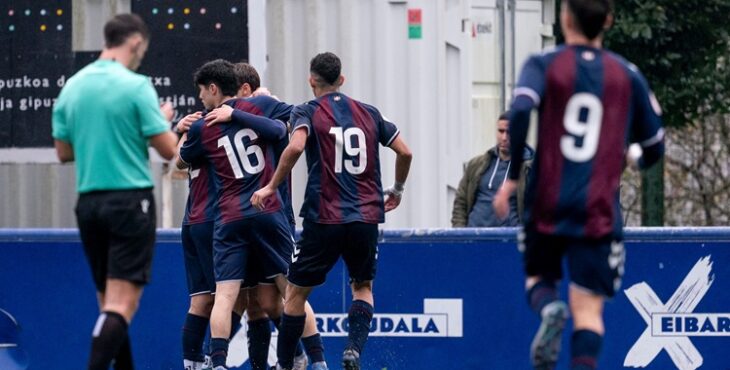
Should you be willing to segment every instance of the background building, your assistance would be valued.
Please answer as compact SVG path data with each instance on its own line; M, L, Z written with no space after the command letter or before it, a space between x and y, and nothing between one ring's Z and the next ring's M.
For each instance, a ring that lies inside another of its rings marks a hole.
M555 3L549 0L212 0L187 3L173 0L153 1L48 0L30 1L11 0L6 9L0 9L0 30L4 59L0 63L0 202L0 227L74 227L73 207L76 200L73 165L58 165L52 146L49 123L53 100L67 78L96 57L102 45L101 27L113 13L133 11L146 18L152 33L151 46L140 72L149 75L161 98L176 104L177 118L200 108L191 73L205 61L221 57L236 61L247 59L260 71L265 85L281 99L296 105L312 98L307 82L309 60L318 52L333 51L343 59L344 92L380 108L384 115L398 124L416 156L402 207L388 216L386 227L448 227L454 193L465 161L495 144L494 130L496 118L509 101L513 82L525 57L554 43ZM153 155L160 226L177 227L182 218L188 182L173 178L166 164ZM294 171L295 212L301 204L306 175L303 160ZM394 156L385 149L382 162L385 187L393 181Z

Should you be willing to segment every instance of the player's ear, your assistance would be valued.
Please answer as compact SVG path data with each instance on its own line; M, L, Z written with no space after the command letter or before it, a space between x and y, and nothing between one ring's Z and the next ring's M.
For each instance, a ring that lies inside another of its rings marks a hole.
M336 83L337 86L342 86L344 84L345 80L345 79L344 75L340 75L337 80Z
M317 84L316 85L316 81L313 76L310 75L309 80L308 78L309 83L312 88L316 88Z
M248 83L243 83L245 84L241 85L239 92L241 93L239 95L242 97L251 95L253 92L250 85Z
M613 25L614 18L612 13L609 13L607 16L603 27L604 31L608 31Z
M134 34L130 36L129 36L127 40L128 43L131 51L136 54L142 46L144 39L138 34Z

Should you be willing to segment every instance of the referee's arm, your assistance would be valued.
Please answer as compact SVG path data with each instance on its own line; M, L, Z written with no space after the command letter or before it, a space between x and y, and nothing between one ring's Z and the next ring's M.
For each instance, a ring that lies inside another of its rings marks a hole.
M54 145L59 159L61 163L65 163L74 161L74 153L71 144L65 141L59 140L54 140Z

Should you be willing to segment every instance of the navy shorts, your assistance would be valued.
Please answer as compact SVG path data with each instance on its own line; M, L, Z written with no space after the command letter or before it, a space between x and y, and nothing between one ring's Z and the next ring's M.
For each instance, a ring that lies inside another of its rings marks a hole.
M202 223L182 226L182 231L181 236L183 248L188 290L191 296L201 294L211 293L215 292L215 281L213 271L213 237L214 223L212 221Z
M261 285L271 285L275 284L275 276L267 277L263 269L262 255L257 248L252 248L251 252L248 259L244 281L241 288L252 288ZM279 275L278 273L274 275Z
M267 214L261 214L256 216L215 226L213 249L213 263L216 282L236 280L246 280L246 267L250 260L257 259L263 278L269 278L281 274L285 274L289 265L288 261L293 247L293 237L290 232L290 228L283 213L279 211Z
M537 276L549 280L559 280L563 277L562 264L563 255L567 257L567 263L571 283L599 295L607 297L613 297L620 287L624 271L625 252L622 240L609 236L597 239L577 238L542 234L526 228L524 232L520 233L518 243L523 255L525 271L527 276Z
M359 222L343 224L321 224L305 220L301 239L295 247L287 279L294 285L304 287L311 287L323 284L327 274L336 263L341 255L347 267L351 282L361 282L374 280L376 273L378 250L378 225Z

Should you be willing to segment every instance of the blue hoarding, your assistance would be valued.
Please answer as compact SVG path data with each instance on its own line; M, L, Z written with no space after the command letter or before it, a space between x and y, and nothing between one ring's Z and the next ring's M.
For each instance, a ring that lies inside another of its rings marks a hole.
M394 230L383 232L375 290L376 314L363 358L363 369L413 370L436 369L529 369L529 345L539 320L526 306L521 257L515 246L515 229L499 230ZM724 350L730 341L730 228L628 229L626 271L621 292L605 306L607 329L599 368L624 369L624 365L649 369L729 369ZM0 307L13 315L20 325L20 348L27 353L30 369L84 369L90 345L90 336L97 314L93 283L75 230L0 230ZM160 230L151 283L145 290L141 307L130 329L137 369L181 369L180 333L188 301L178 230ZM346 334L346 312L350 299L345 270L338 264L328 277L327 283L315 291L310 301L317 313L330 367L337 370ZM241 330L231 343L229 361L239 365L246 360L245 337ZM564 351L559 369L568 367L568 351ZM562 343L569 346L569 332Z

